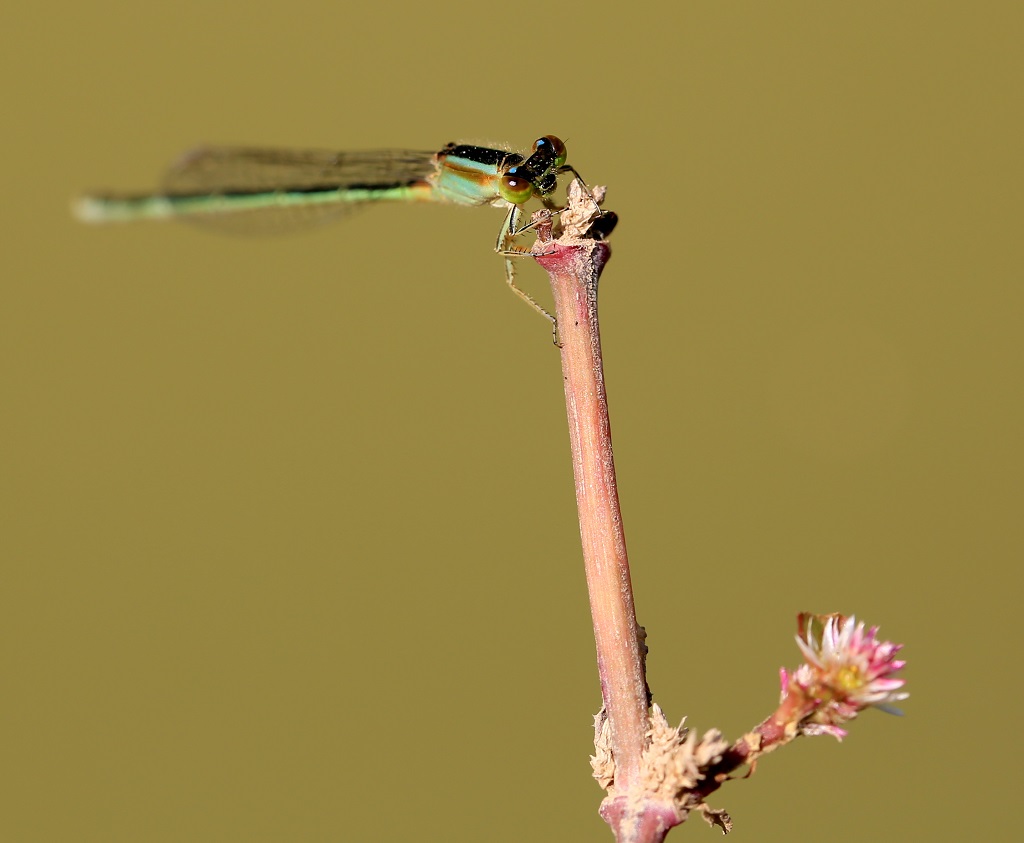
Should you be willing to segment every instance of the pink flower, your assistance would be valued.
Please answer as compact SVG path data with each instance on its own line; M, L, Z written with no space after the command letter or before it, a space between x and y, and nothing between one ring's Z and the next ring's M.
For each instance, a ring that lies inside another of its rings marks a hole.
M866 628L852 616L848 618L838 614L820 616L803 612L799 617L799 634L796 640L807 661L791 674L781 670L782 697L783 707L799 720L799 731L807 735L830 734L840 740L847 734L841 725L853 719L864 709L871 706L899 714L891 704L907 698L908 694L899 690L906 682L892 675L904 667L905 661L894 658L902 646L876 639L877 627Z

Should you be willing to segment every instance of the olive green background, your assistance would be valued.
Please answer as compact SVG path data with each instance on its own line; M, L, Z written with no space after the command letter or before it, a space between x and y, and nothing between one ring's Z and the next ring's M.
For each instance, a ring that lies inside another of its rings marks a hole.
M84 188L152 188L166 162L196 142L340 148L434 148L455 139L526 146L546 132L567 139L571 160L622 217L602 289L602 324L621 494L640 620L650 631L650 683L669 716L738 736L774 707L779 666L799 663L792 637L798 610L855 612L907 647L907 717L865 714L842 746L827 738L799 741L713 800L733 813L736 841L1017 840L1022 518L1021 4L729 2L644 4L183 3L61 3L4 9L0 58L4 105L0 274L0 841L608 841L587 759L599 696L575 514L559 364L544 323L507 292L492 245L501 213L445 207L384 207L309 234L257 241L160 224L90 228L71 221L67 202ZM543 295L543 273L525 266L523 284ZM673 836L718 836L696 820Z

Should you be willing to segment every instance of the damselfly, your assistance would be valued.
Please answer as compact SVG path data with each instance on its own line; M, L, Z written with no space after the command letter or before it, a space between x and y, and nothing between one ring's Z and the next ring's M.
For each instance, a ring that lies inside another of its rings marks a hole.
M494 249L505 258L506 280L512 291L554 324L554 318L515 283L513 259L530 253L514 245L517 237L533 226L523 223L526 203L536 197L552 214L561 210L553 198L559 174L570 173L583 184L576 170L567 164L566 148L560 139L550 134L536 140L528 156L486 147L450 143L438 152L391 150L336 152L315 150L297 151L237 147L203 147L185 154L167 173L162 192L151 194L94 194L75 200L74 213L85 222L104 222L180 218L232 231L279 231L300 228L339 217L351 210L377 201L417 201L492 206L508 209Z

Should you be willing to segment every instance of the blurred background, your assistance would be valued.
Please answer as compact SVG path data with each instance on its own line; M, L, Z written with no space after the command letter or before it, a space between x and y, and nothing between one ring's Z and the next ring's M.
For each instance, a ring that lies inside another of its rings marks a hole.
M735 818L735 841L1015 839L995 809L1018 796L1014 770L988 771L994 740L1001 769L1019 754L1022 451L1021 49L1024 15L1020 3L723 3L540 5L289 2L97 3L17 4L3 11L3 247L0 251L0 747L0 839L7 841L608 840L588 762L599 695L579 544L558 358L545 323L508 293L492 246L502 213L437 206L383 206L310 234L264 239L222 237L176 224L87 227L70 219L68 201L87 188L148 189L178 153L200 142L345 149L436 149L452 139L525 147L543 133L565 138L572 162L621 217L601 289L602 326L620 487L640 619L649 631L651 688L669 717L738 737L775 706L778 667L800 662L792 637L799 610L854 612L906 647L907 717L865 714L842 746L827 738L799 741L714 797ZM545 276L524 265L522 285L544 298ZM698 820L672 836L718 836Z

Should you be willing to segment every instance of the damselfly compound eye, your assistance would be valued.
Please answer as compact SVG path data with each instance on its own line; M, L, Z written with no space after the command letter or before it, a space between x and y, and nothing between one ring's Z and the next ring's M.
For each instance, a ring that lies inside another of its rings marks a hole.
M512 204L519 205L525 203L532 197L534 190L534 185L525 177L517 173L518 168L514 167L500 178L498 189L499 195L505 200Z
M567 152L564 144L560 139L553 135L549 135L538 139L534 142L533 151L536 152L544 149L548 150L553 157L553 166L560 167L564 165L567 159Z

